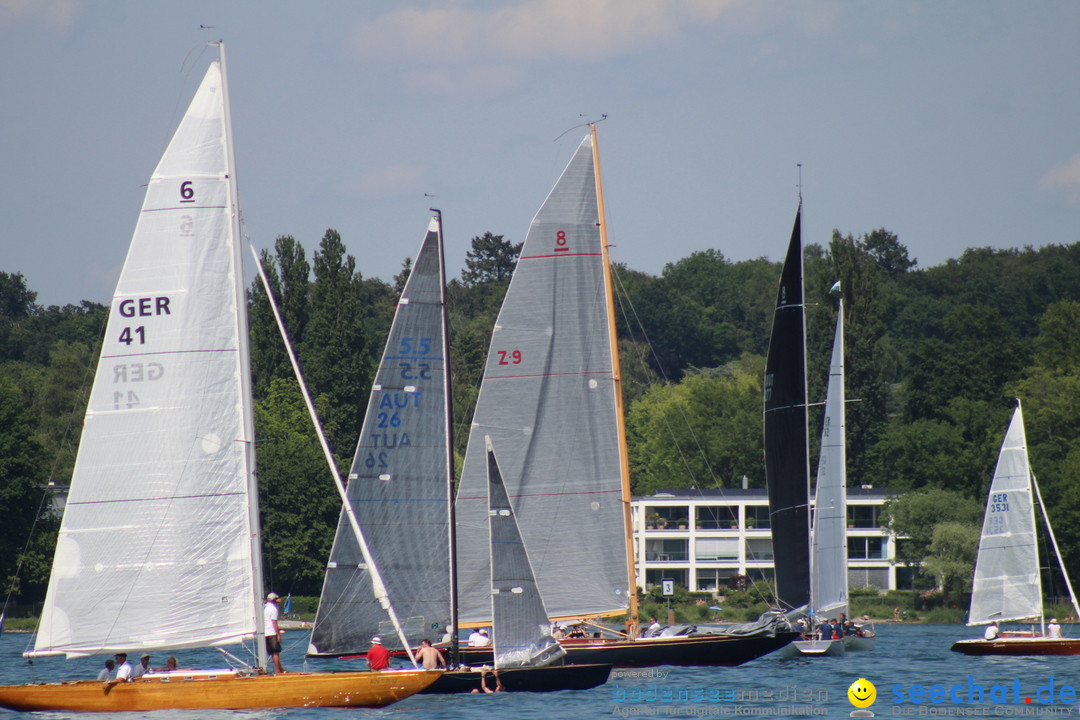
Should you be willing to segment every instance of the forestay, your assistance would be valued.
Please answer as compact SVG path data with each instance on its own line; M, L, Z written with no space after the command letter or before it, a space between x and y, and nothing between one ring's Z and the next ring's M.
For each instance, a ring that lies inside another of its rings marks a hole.
M536 667L551 664L567 653L551 635L549 617L536 583L528 552L521 535L499 469L495 453L488 438L487 451L489 513L494 660L496 669L515 667Z
M403 291L372 390L349 476L347 495L408 637L415 642L432 635L439 642L450 621L448 410L442 257L439 222L433 218ZM366 650L373 635L381 635L385 644L396 645L385 611L373 598L371 580L350 524L343 509L329 562L309 652L313 654L342 654Z
M487 622L490 618L485 439L489 435L499 451L500 468L548 610L555 617L580 617L622 612L628 607L628 577L616 408L592 138L585 138L532 222L491 338L483 382L477 403L457 499L458 543L462 622Z
M992 483L984 520L976 565L968 625L1041 617L1042 588L1036 540L1035 519L1031 479L1022 410L1018 402L1001 448Z
M230 178L225 92L219 62L213 62L152 177L112 304L99 364L89 402L34 654L62 653L72 656L117 651L133 652L239 642L257 633L261 588L253 550L259 539L253 513L253 455L243 277L234 220L236 198Z

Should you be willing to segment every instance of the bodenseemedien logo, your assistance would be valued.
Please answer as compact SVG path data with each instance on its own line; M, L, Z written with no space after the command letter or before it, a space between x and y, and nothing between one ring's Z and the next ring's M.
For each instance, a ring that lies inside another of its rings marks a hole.
M848 689L848 698L851 703L856 709L851 712L849 716L856 717L871 717L875 714L868 708L875 702L876 696L876 687L868 680L864 678L859 678Z

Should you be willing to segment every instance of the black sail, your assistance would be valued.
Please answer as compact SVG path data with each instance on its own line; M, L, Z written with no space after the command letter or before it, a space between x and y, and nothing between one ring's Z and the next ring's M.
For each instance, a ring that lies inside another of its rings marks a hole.
M795 608L808 604L810 583L809 536L809 473L807 423L805 326L800 205L780 280L764 380L764 444L777 596L783 606Z

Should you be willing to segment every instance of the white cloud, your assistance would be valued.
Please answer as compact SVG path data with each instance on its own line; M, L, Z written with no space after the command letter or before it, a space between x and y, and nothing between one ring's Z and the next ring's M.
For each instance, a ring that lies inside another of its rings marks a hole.
M1059 190L1064 193L1070 204L1075 205L1080 205L1080 153L1067 161L1051 169L1040 181L1040 188L1050 190Z
M635 52L678 39L683 28L716 21L728 8L741 4L736 0L527 0L509 6L497 5L491 10L474 10L458 6L427 10L408 8L389 13L357 27L351 36L350 51L365 57L377 56L390 52L408 55L420 61L477 61L563 57L576 60L605 58L628 52Z
M80 0L0 0L0 31L27 23L36 23L55 31L64 31L71 27L75 18L83 8Z

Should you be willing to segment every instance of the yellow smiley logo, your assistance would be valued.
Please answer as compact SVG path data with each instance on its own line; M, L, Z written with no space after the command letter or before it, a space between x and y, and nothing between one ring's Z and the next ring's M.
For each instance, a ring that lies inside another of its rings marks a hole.
M851 685L848 690L848 697L851 704L857 708L866 708L873 704L876 699L876 688L872 683L864 678L860 678Z

